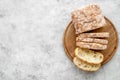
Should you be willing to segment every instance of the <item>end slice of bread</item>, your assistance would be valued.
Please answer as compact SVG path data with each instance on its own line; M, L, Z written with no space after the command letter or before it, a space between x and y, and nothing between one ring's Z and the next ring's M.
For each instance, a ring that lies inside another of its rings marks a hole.
M75 51L75 56L84 61L88 63L99 64L103 61L104 57L102 53L97 52L87 49L76 48Z
M74 57L73 62L77 67L85 71L97 71L101 66L101 64L90 64L85 62L81 60L76 57Z

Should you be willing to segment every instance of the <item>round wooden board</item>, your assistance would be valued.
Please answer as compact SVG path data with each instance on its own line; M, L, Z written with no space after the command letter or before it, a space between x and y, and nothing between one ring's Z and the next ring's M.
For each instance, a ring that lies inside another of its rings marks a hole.
M103 53L104 57L104 62L103 60L102 65L108 62L109 60L110 62L110 60L114 55L118 46L118 35L116 30L114 26L111 21L106 18L105 17L107 25L99 29L97 29L89 32L109 32L110 33L110 37L108 39L109 43L108 44L108 48L106 50L98 51L99 52ZM74 51L76 47L75 42L75 36L76 38L75 30L73 26L72 21L71 21L67 27L65 31L63 40L64 48L65 51L68 56L72 61L73 59L75 55L74 56Z

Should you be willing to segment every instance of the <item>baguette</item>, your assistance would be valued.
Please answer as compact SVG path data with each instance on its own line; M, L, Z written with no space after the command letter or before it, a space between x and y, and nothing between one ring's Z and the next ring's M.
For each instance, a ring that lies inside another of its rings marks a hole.
M100 44L96 43L92 43L80 42L76 42L76 46L81 47L79 48L84 48L97 50L105 50L107 47L107 45Z
M97 64L99 64L103 61L104 57L102 53L97 52L87 49L76 48L75 51L75 56L79 58L79 59L84 61L88 63Z
M76 31L76 35L77 34L88 31L103 27L106 23L103 14L102 16L101 10L99 6L95 4L91 4L93 5L89 5L81 9L73 11L72 14L72 21L74 25Z
M73 62L77 67L85 71L97 71L101 66L101 64L90 64L85 62L81 60L76 57L74 57Z
M76 37L76 42L83 42L94 43L107 44L108 44L108 40L104 39L100 39L92 38L88 38Z
M91 37L92 38L108 38L109 37L109 33L107 32L102 32L98 33L83 33L78 35L78 37L82 37L87 38Z

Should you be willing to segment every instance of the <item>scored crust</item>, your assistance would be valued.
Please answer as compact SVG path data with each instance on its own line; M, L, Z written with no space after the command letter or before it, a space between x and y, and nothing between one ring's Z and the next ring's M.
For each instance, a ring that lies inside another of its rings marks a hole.
M94 43L107 44L108 44L108 40L104 39L100 39L92 38L86 38L80 37L76 37L76 42L85 42Z
M101 66L101 64L90 64L85 62L81 60L76 57L74 57L73 62L77 67L85 71L97 71Z
M92 30L105 26L106 22L105 21L104 16L103 16L99 6L95 4L90 4L92 5L89 5L85 7L78 10L73 11L72 14L72 22L74 23L75 31L76 29L76 34L77 34L88 31Z
M75 51L75 56L79 58L79 59L84 61L88 63L97 64L99 64L103 61L104 57L102 53L97 52L87 49L82 49L84 48L80 49L82 48L76 48Z
M76 42L76 46L81 47L79 48L84 48L96 50L103 50L107 49L107 45L100 44L96 43L92 43L80 42Z

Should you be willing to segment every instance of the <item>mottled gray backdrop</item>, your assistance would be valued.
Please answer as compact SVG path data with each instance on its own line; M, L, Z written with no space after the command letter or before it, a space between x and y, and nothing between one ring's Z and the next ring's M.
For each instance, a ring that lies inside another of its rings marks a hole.
M91 73L82 71L76 68L70 60L69 60L64 51L62 41L64 31L66 27L70 21L70 14L73 10L90 3L98 3L103 11L103 14L106 16L113 22L117 29L120 37L120 1L118 0L0 0L0 80L120 80L120 46L118 49L115 55L111 61L107 64L102 67L98 72Z

